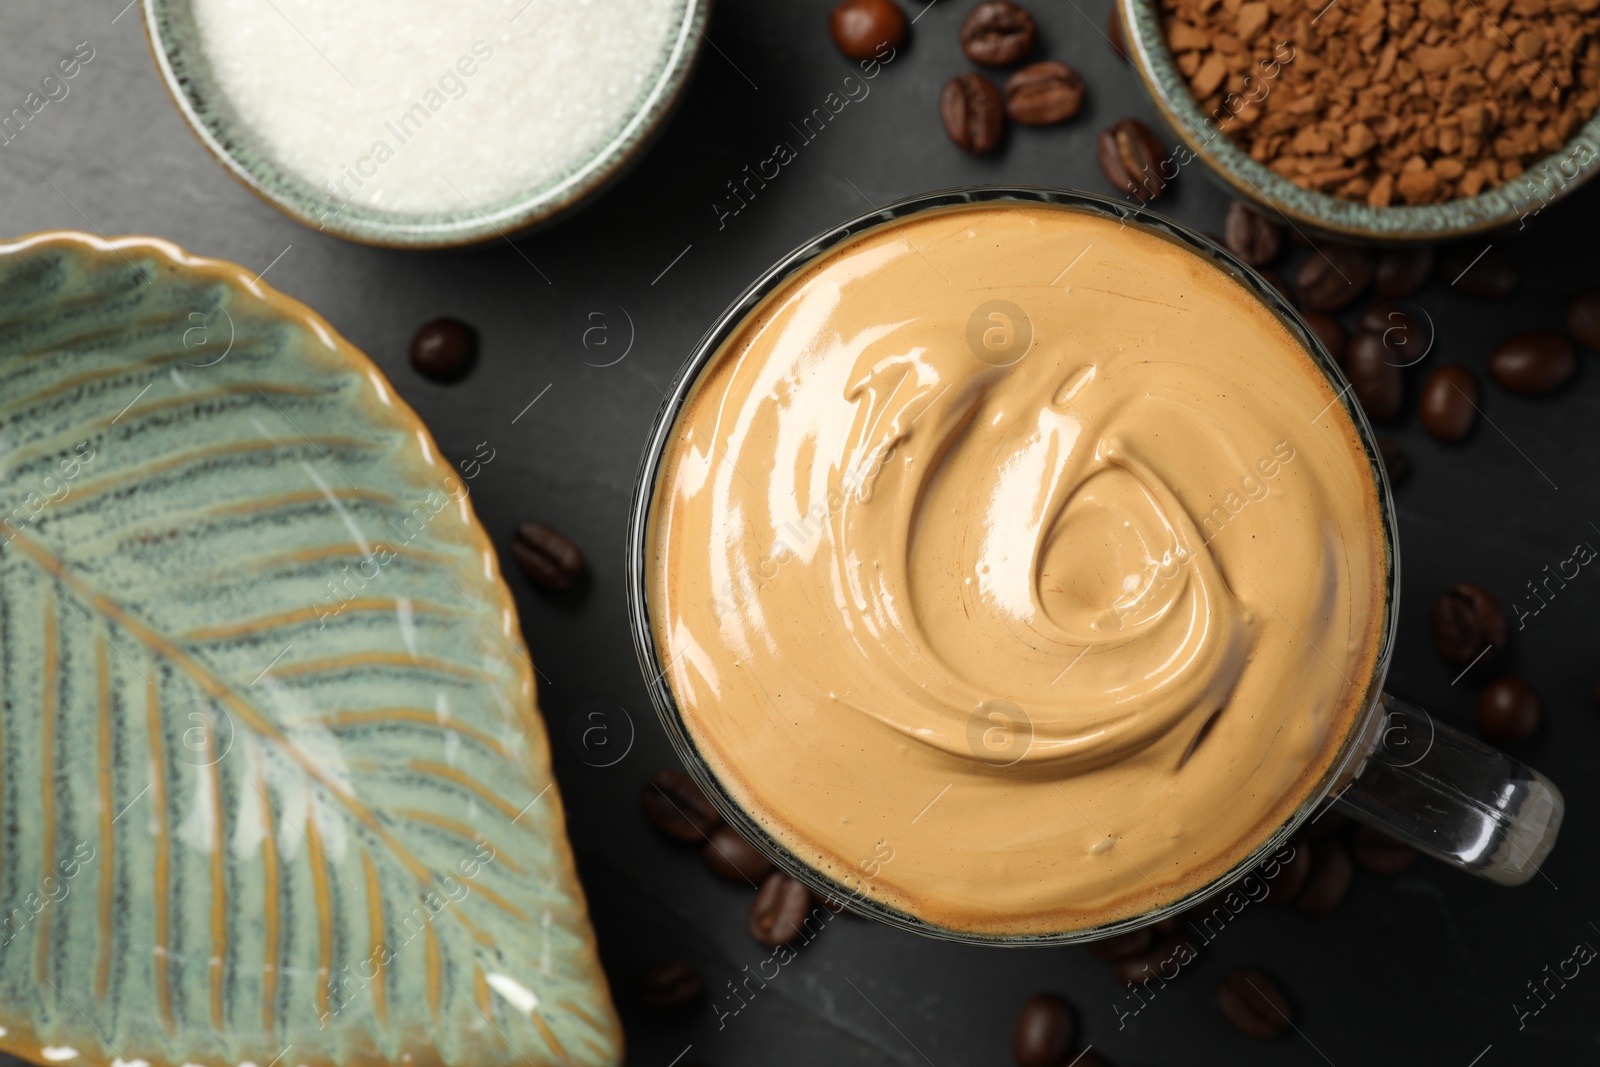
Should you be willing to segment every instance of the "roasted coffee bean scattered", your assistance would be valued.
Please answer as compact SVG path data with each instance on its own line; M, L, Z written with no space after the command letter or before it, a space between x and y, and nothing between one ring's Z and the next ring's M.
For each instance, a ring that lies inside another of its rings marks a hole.
M1375 828L1362 825L1357 827L1352 844L1352 851L1355 862L1363 868L1381 874L1397 874L1408 868L1417 856L1412 847Z
M1508 628L1506 615L1499 601L1488 591L1477 585L1462 583L1448 588L1436 598L1431 608L1431 625L1436 649L1445 661L1456 666L1466 666L1488 650L1484 660L1491 660L1508 643Z
M1149 202L1160 196L1170 182L1166 172L1170 167L1164 145L1151 129L1137 119L1125 118L1100 133L1097 148L1098 162L1104 174L1119 191L1132 195L1142 202Z
M1111 962L1143 954L1151 948L1153 941L1153 933L1148 927L1123 934L1089 943L1088 950L1094 958L1103 962Z
M1593 352L1600 352L1600 290L1592 289L1577 293L1568 304L1565 319L1568 331L1583 347Z
M904 14L893 0L843 0L830 15L830 32L840 51L849 58L862 61L880 57L884 48L898 49L904 42L907 30L907 21Z
M1399 366L1385 347L1383 335L1370 332L1358 332L1348 345L1344 366L1346 374L1352 384L1352 391L1370 419L1374 421L1386 421L1398 415L1403 400L1404 382Z
M641 1006L653 1010L672 1010L685 1007L701 998L705 991L704 981L696 968L686 961L668 961L651 966L641 976L636 987L637 999Z
M1399 367L1407 367L1419 362L1431 348L1432 340L1426 318L1420 319L1412 313L1413 305L1397 301L1381 301L1367 308L1360 319L1358 329L1378 335L1389 361Z
M1337 311L1349 305L1366 289L1373 276L1375 269L1373 257L1367 252L1344 245L1325 244L1315 249L1302 262L1295 276L1295 293L1300 303L1309 310L1325 312Z
M1005 85L1005 107L1010 119L1026 125L1049 125L1067 120L1079 113L1085 94L1083 79L1073 68L1057 61L1042 61L1024 67L1012 74Z
M1543 395L1559 389L1573 377L1577 368L1575 347L1571 339L1561 334L1545 331L1532 331L1509 338L1491 352L1489 371L1495 382L1509 392L1529 396Z
M1399 442L1391 438L1379 438L1378 442L1381 458L1390 483L1397 486L1409 478L1411 470L1411 464L1408 456Z
M410 350L410 360L415 370L425 377L438 382L452 382L463 378L472 368L476 359L478 343L475 331L465 323L451 318L438 318L420 327L412 339Z
M951 79L944 87L940 101L940 114L946 133L958 147L976 154L988 153L998 146L1004 126L1004 106L999 89L987 78L980 74L970 72Z
M1034 995L1025 1003L1016 1020L1013 1037L1013 1054L1018 1067L1059 1067L1064 1062L1075 1032L1075 1019L1072 1007L1065 999L1053 993L1042 992Z
M774 869L772 862L735 830L727 826L723 826L714 832L702 850L702 858L708 868L718 877L735 884L758 886Z
M1362 314L1358 322L1358 329L1382 334L1391 331L1396 331L1407 336L1408 341L1412 335L1419 335L1423 332L1420 324L1410 310L1411 305L1397 301L1380 301L1368 307Z
M1347 339L1344 329L1337 319L1324 313L1308 311L1301 314L1303 319L1312 332L1322 343L1332 358L1342 365L1345 359Z
M1227 247L1248 264L1259 267L1275 259L1281 248L1282 231L1278 224L1255 209L1239 201L1234 201L1228 208L1224 230Z
M1496 246L1469 244L1446 247L1439 255L1438 279L1457 293L1476 300L1501 299L1511 294L1517 286L1517 273L1509 257Z
M1347 845L1340 837L1332 836L1314 841L1311 847L1311 872L1304 887L1294 900L1294 907L1303 914L1313 917L1320 917L1331 913L1342 901L1347 892L1353 877L1353 866Z
M1479 392L1476 378L1469 369L1458 364L1444 364L1435 368L1426 379L1419 398L1418 418L1424 430L1441 442L1452 443L1462 441L1471 430L1476 420Z
M643 788L641 802L645 816L659 831L676 840L688 843L703 843L721 822L720 815L696 783L685 774L671 769L663 769L652 774Z
M1436 0L1398 4L1293 2L1289 0L1161 0L1167 43L1203 114L1254 159L1304 188L1379 206L1434 203L1477 194L1515 179L1537 159L1557 153L1600 103L1600 9L1591 4L1498 1L1487 6ZM1567 179L1526 186L1526 196L1546 198ZM1561 165L1576 174L1591 157L1572 154Z
M1268 891L1261 902L1275 906L1285 906L1291 904L1307 883L1311 872L1312 862L1310 841L1302 836L1297 836L1289 842L1294 851L1289 859L1278 863L1276 875L1267 881Z
M802 883L779 871L773 871L761 884L747 917L747 930L757 942L770 947L790 944L804 932L803 925L810 913L813 903L812 894Z
M973 62L990 66L1009 66L1022 61L1032 52L1036 38L1036 26L1030 13L1019 5L1005 0L983 0L970 11L960 28L960 41L964 52Z
M1277 983L1257 969L1242 968L1227 972L1220 981L1217 992L1217 1002L1225 1018L1243 1035L1260 1040L1272 1040L1284 1034L1291 1027L1291 1010L1286 998Z
M1141 985L1147 981L1169 981L1181 968L1197 956L1198 950L1194 940L1184 931L1164 933L1146 953L1115 961L1112 966L1113 977L1121 985Z
M568 537L546 524L539 522L523 522L515 528L511 542L511 553L519 568L533 584L551 592L560 592L572 589L583 579L586 569L581 552Z
M1106 38L1119 56L1125 60L1128 58L1125 38L1119 8L1113 3L1109 10L1106 29Z
M1480 695L1477 708L1476 721L1479 733L1486 740L1494 744L1510 744L1526 740L1536 732L1542 719L1542 705L1537 693L1527 681L1516 677L1502 677L1488 684Z
M1396 299L1410 296L1422 288L1434 271L1436 253L1430 245L1410 248L1385 250L1379 254L1374 274L1374 292L1381 299Z

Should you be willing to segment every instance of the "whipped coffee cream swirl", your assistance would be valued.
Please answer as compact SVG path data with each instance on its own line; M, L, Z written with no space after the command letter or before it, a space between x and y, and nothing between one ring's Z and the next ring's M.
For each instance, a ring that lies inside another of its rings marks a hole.
M1148 232L1059 207L1010 205L938 210L836 247L772 295L714 359L681 414L657 490L651 584L657 644L691 735L737 800L802 859L868 894L941 926L983 932L1050 932L1101 924L1173 899L1226 871L1273 831L1324 777L1354 719L1377 653L1386 571L1375 489L1354 429L1331 389L1285 329L1240 285L1184 248Z

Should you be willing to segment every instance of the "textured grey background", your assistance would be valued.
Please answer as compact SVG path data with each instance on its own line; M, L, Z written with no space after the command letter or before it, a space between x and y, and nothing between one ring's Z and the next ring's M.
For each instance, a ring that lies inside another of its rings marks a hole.
M1566 790L1568 823L1544 877L1519 890L1498 889L1423 860L1397 878L1361 874L1341 910L1317 922L1275 909L1252 908L1123 1031L1111 1006L1123 996L1104 967L1076 949L1007 951L948 946L858 921L839 920L722 1030L708 1005L666 1020L634 1009L629 988L641 968L668 955L693 959L715 990L768 955L742 929L750 894L712 880L694 854L657 837L638 815L638 789L649 771L675 762L644 695L623 615L621 542L637 458L662 389L713 317L762 269L805 238L877 203L933 188L993 180L1109 190L1094 163L1094 133L1123 115L1153 116L1134 77L1101 37L1108 0L1037 3L1043 54L1078 66L1090 87L1086 113L1061 129L1017 131L994 158L966 158L943 139L935 102L942 81L969 68L954 40L966 3L940 0L920 16L911 46L740 214L719 231L711 202L851 72L825 35L826 0L721 0L683 106L654 150L623 183L581 214L518 244L440 255L363 249L307 230L257 201L209 159L170 104L150 62L137 8L118 18L124 0L7 0L0 10L0 111L8 112L77 41L91 42L96 58L0 157L0 236L59 227L166 237L197 253L238 261L315 308L383 367L455 460L487 440L496 457L471 484L479 516L501 546L515 521L536 516L567 530L591 558L597 581L581 604L552 604L512 574L528 642L550 683L540 691L581 868L628 1033L631 1064L665 1067L692 1045L682 1064L994 1064L1007 1062L1013 1013L1032 991L1055 988L1077 1004L1085 1038L1114 1063L1360 1064L1593 1062L1600 1049L1600 974L1587 969L1519 1031L1511 1002L1582 940L1600 946L1595 776L1598 575L1586 571L1516 637L1506 668L1533 678L1548 703L1545 732L1516 750ZM1426 607L1446 583L1476 580L1509 601L1599 525L1600 381L1589 354L1577 385L1550 401L1525 401L1487 387L1483 423L1464 447L1435 446L1409 418L1397 428L1417 471L1398 494L1404 565L1401 630L1390 688L1468 726L1475 687L1497 668L1478 668L1459 683L1431 649ZM1474 303L1436 284L1420 298L1440 327L1435 355L1482 369L1495 339L1520 329L1557 326L1568 293L1600 282L1594 251L1600 192L1592 189L1542 213L1515 241L1498 237L1522 271L1518 295L1497 304ZM1264 1046L1233 1034L1211 1002L1216 976L1246 963L1278 975L1297 1004L1300 1033ZM443 388L418 379L403 357L412 330L439 313L476 323L485 346L479 368L465 383ZM616 766L589 767L567 740L567 720L588 700L608 700L630 713L637 742ZM1220 231L1226 198L1199 173L1189 172L1160 209L1200 229ZM637 335L623 361L581 348L572 325L592 309L609 313L622 342L621 307Z

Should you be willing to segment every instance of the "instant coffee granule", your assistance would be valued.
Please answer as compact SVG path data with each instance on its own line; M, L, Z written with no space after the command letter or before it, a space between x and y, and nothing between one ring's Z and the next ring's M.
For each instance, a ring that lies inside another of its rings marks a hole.
M1518 177L1532 163L1559 150L1600 105L1600 0L1423 0L1419 3L1362 0L1161 0L1168 44L1204 113L1255 159L1302 187L1376 205L1433 203L1473 195Z

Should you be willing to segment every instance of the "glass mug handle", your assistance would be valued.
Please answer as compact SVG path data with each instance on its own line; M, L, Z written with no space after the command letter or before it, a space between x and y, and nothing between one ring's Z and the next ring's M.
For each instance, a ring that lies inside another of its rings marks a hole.
M1502 885L1521 885L1532 878L1553 848L1565 809L1561 792L1538 771L1467 735L1438 722L1416 706L1384 693L1370 722L1365 752L1348 783L1336 795L1336 805L1355 819L1382 830L1447 863Z

